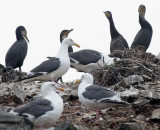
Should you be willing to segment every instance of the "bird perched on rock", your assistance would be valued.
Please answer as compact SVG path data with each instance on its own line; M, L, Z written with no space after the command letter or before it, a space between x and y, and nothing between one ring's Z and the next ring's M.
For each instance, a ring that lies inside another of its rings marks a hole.
M91 73L99 69L102 69L105 65L109 65L113 64L115 60L114 59L116 58L112 58L107 55L102 53L95 50L88 49L84 49L76 52L69 53L70 60L71 64L71 67L76 69L77 71L88 72L86 73Z
M127 106L130 104L126 102L121 100L117 94L113 91L111 90L98 85L93 85L93 76L91 74L87 73L86 73L82 75L81 82L78 88L78 96L81 103L85 106L90 109L96 109L97 112L99 112L99 110L108 108L112 107L121 106ZM81 80L77 80L76 83L79 83L80 81ZM98 118L98 114L97 114L96 118Z
M152 31L153 33L152 29L152 26L150 24L145 18L146 7L144 5L140 5L138 9L139 15L139 21L141 28L135 37L135 38L131 46L131 48L135 48L139 46L144 48L143 49L145 52L148 48L150 44L152 37Z
M62 43L63 40L68 37L68 34L72 31L74 30L72 29L68 30L63 30L60 34L60 42ZM69 46L68 49L68 53L73 52L73 50L72 46ZM63 82L62 77L59 78L61 82ZM54 58L49 56L47 58L49 59Z
M114 24L114 22L112 18L112 13L109 11L105 11L104 13L107 18L108 18L110 25L110 31L111 37L110 50L111 54L114 50L123 50L127 48L129 48L128 44L126 40L124 38L117 30Z
M19 67L19 71L21 72L22 71L21 69L21 65L22 67L25 58L27 54L28 47L27 42L29 42L28 38L27 37L27 32L25 28L26 27L20 26L18 28L17 26L16 32L16 36L17 40L9 49L6 54L5 60L6 68L11 68L15 69L15 68Z
M30 71L24 79L23 80L22 78L23 82L38 81L53 81L57 82L57 79L64 75L69 69L70 67L70 62L68 54L68 47L73 45L79 47L80 47L79 45L75 43L72 39L68 38L65 38L62 42L62 43L58 52L56 56L49 59L43 62L39 65Z
M10 112L10 113L14 113L12 114L23 116L30 120L36 127L47 126L53 125L59 118L61 115L63 111L63 101L61 97L56 93L56 90L61 90L61 91L65 90L59 87L53 82L46 82L42 85L41 90L42 93L43 97L44 98L36 100L23 105L23 106L18 107Z

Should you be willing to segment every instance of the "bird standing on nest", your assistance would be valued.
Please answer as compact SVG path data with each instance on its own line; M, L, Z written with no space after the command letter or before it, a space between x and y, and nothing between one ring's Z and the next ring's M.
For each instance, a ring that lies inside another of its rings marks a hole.
M123 50L127 48L129 48L128 44L126 40L124 38L117 30L114 24L114 22L112 18L112 13L109 11L105 11L104 13L107 18L108 18L110 25L110 30L111 38L110 49L110 53L111 53L115 50Z
M150 24L145 18L146 7L144 5L140 5L138 9L139 15L139 21L141 28L135 37L135 38L131 46L131 48L142 47L145 52L148 48L150 44L152 37L152 31L153 33L152 28L152 26Z
M23 64L25 58L27 54L28 47L27 42L29 42L28 38L27 37L27 32L25 28L26 27L21 26L17 27L16 31L16 35L17 41L11 46L6 54L5 60L6 68L12 69L11 68L15 69L15 68L19 67L19 71L22 72L21 67Z
M114 63L116 60L115 58L112 58L105 54L97 51L95 50L88 49L84 49L76 52L69 53L70 60L71 64L71 68L75 68L78 71L82 72L93 73L93 72L101 69L105 67L104 66L110 65L114 64ZM117 59L117 61L118 60L120 59Z

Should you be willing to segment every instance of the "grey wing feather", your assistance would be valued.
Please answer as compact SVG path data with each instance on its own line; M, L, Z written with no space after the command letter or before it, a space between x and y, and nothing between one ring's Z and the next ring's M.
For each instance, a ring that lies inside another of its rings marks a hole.
M33 72L48 72L48 73L52 72L56 70L60 67L60 62L59 58L52 58L43 62L35 68L30 71Z
M92 63L96 63L101 57L101 53L97 51L93 50L86 49L82 50L81 50L77 52L69 53L69 55L71 62L75 62L73 61L75 60L79 62L81 64L86 65ZM71 59L75 59L73 60Z
M51 105L51 102L49 100L43 99L38 99L40 100L33 101L24 105L24 106L19 107L14 110L16 112L20 114L18 115L24 115L28 116L25 114L29 114L32 115L36 118L37 118L42 115L46 113L48 111L50 111L54 109Z
M102 99L103 98L110 98L116 95L116 93L115 92L110 90L106 88L101 87L101 86L96 85L92 85L88 87L87 87L85 92L81 94L86 98L92 100L96 100L97 101Z

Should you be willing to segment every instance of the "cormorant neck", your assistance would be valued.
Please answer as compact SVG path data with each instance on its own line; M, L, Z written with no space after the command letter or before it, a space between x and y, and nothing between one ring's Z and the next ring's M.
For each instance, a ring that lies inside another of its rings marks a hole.
M119 34L115 27L114 22L111 16L109 19L110 24L110 28L111 38L114 38L118 36Z
M141 27L146 28L150 28L148 29L152 30L152 28L148 21L143 17L139 16L139 22L141 26Z
M66 36L60 34L60 43L61 41L61 44L65 37L66 39Z
M16 33L16 36L17 40L23 40L25 38L20 34L22 33Z

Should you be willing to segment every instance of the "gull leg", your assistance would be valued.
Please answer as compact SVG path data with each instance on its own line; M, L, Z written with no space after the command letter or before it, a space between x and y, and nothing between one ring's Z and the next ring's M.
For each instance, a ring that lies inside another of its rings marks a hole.
M90 121L95 121L99 119L101 117L100 112L101 111L97 108L95 108L96 113L96 117Z

